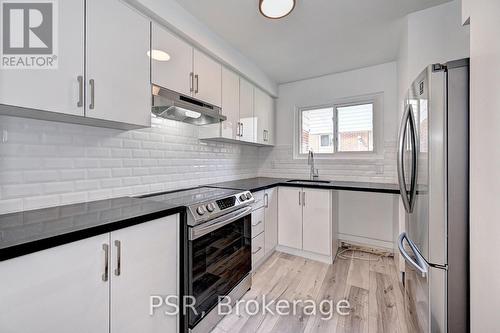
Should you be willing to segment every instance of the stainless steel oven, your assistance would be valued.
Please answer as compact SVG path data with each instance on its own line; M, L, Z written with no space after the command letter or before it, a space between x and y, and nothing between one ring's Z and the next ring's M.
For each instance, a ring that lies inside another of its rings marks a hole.
M219 320L216 309L220 296L225 296L234 293L233 299L237 299L250 288L251 254L251 207L244 207L203 224L188 229L189 235L187 250L188 264L186 272L187 294L193 297L195 309L189 308L187 316L189 329L194 332L208 332Z
M167 202L176 205L186 206L186 211L183 215L184 224L181 241L181 274L180 278L181 298L181 306L183 313L180 325L182 332L210 332L222 317L217 314L217 306L220 296L229 296L234 303L251 288L251 204L255 200L249 191L203 187L178 191L159 193L144 196L151 200Z

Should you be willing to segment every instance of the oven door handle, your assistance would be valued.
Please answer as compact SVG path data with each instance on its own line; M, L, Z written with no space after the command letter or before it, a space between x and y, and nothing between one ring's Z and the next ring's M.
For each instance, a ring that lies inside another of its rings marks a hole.
M253 207L246 207L241 209L240 209L215 219L210 222L205 223L199 226L194 227L190 229L189 236L189 240L194 240L222 227L235 221L251 213ZM208 226L207 223L211 223Z

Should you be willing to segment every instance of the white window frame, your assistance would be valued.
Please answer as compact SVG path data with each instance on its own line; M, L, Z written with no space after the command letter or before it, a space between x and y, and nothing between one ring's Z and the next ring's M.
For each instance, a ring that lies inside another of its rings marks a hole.
M296 108L295 116L296 124L294 132L294 142L293 146L294 154L294 159L303 159L307 158L307 153L301 153L302 137L301 139L302 123L302 112L305 111L327 108L333 108L333 145L334 153L317 153L314 158L323 159L328 159L379 158L383 158L383 124L384 102L384 97L383 93L376 93L374 94L337 99L330 103L297 107ZM373 109L372 113L373 121L373 151L354 151L338 152L338 129L337 108L341 107L354 106L363 104L373 104Z

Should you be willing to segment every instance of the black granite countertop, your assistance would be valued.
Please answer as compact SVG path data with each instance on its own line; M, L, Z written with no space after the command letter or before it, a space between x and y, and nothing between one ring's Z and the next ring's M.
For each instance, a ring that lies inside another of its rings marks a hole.
M158 202L143 198L124 197L27 211L0 215L0 261L35 252L109 232L177 213L184 213L186 208L177 200ZM241 190L258 191L278 186L287 186L384 193L399 194L399 187L395 184L335 181L320 184L290 183L290 179L259 177L206 185L210 187Z
M127 197L117 198L34 210L0 215L0 261L5 260L79 240L149 221L166 216L185 211L185 207L167 202L156 202L146 199Z
M359 182L337 181L329 181L325 183L291 183L289 181L294 179L258 177L256 178L252 178L213 184L207 185L213 187L228 188L241 190L258 191L278 186L302 187L353 191L374 192L380 193L399 194L399 187L397 184L383 183Z

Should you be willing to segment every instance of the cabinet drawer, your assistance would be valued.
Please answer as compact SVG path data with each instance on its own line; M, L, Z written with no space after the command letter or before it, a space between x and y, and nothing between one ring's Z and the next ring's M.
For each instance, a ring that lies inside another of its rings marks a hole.
M263 232L265 226L264 221L265 215L265 211L264 207L258 209L253 211L251 216L252 220L252 231L251 229L252 238L255 237Z
M264 233L259 234L259 235L252 239L252 269L255 269L257 264L263 259L264 255Z
M259 191L257 192L252 192L252 194L255 200L253 204L251 205L254 210L259 208L263 207L265 203L264 201L264 197L265 191Z

